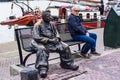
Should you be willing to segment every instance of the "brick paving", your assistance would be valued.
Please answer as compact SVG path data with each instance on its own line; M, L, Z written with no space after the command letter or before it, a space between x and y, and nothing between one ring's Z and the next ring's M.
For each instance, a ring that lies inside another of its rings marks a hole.
M80 61L77 60L76 64L79 64L80 68L79 67L79 71L76 71L74 72L67 70L61 69L59 65L58 66L58 62L57 64L53 64L51 65L48 73L48 77L44 80L62 80L63 78L67 78L67 77L70 79L67 80L119 80L120 78L120 61L119 54L120 56L120 51L119 49L111 53L100 57L95 57L94 55L94 58L90 59L80 59ZM17 52L11 53L11 54L15 54L14 55L10 56L6 54L8 53L2 54L0 54L0 72L1 70L0 76L0 80L17 80L15 79L19 80L18 77L21 78L18 76L16 77L10 76L10 70L9 72L10 65L17 64L19 63L18 55L16 55ZM76 75L79 73L77 72L82 72L86 71L88 72L81 75ZM69 76L65 76L68 74L71 75ZM72 76L74 77L70 78L69 77L71 76ZM33 55L32 59L34 57ZM4 58L4 59L1 58L5 57ZM32 61L31 59L30 63ZM77 76L73 76L75 75ZM10 51L9 53L10 54ZM60 71L62 72L59 72Z
M120 61L119 54L120 56L120 51L116 51L118 52L114 52L108 55L100 57L95 59L91 59L87 61L81 62L76 63L79 64L82 69L87 70L88 73L82 75L71 79L70 80L74 79L75 80L120 80L120 72L119 74L120 70Z
M45 79L42 80L46 80L78 80L120 80L120 59L119 57L120 53L120 49L118 48L119 49L108 50L104 50L103 41L102 42L103 38L101 35L101 34L103 31L103 29L99 29L101 30L95 30L99 37L98 36L97 47L97 51L101 52L103 54L99 57L94 56L90 59L87 59L77 58L75 63L79 65L79 70L74 72L67 70L61 69L57 62L60 60L56 60L50 63L52 63L52 65L50 65L50 68L48 73L48 77ZM10 69L9 71L10 65L14 65L19 63L19 59L18 55L17 46L15 41L7 43L3 44L0 44L0 80L20 80L20 76L10 76ZM30 63L35 61L35 55L28 60L28 64L30 61ZM87 71L88 72L81 75L78 74L85 71ZM72 47L72 49L76 49L76 47ZM56 56L58 54L51 54ZM60 71L62 72L59 72ZM71 76L68 76L69 75Z

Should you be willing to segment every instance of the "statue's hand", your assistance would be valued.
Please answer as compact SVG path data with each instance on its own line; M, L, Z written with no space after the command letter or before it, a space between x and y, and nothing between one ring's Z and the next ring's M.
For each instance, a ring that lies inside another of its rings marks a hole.
M57 38L52 38L54 39L49 39L48 42L49 43L57 44L59 41L59 39Z
M61 39L60 37L56 37L60 43Z

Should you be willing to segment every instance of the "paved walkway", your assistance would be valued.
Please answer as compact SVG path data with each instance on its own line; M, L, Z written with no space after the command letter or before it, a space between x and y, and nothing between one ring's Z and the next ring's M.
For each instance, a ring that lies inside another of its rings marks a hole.
M93 30L99 37L98 36L97 47L97 51L101 52L102 55L100 57L94 56L93 55L91 59L85 59L79 58L75 59L75 64L78 64L80 68L79 69L78 71L72 71L61 69L58 63L59 63L59 60L57 60L49 63L52 64L50 67L48 74L48 77L44 80L120 80L120 57L119 59L120 52L120 48L116 49L104 49L103 42L103 38L101 33L103 33L103 29L95 29L97 30ZM0 76L0 80L20 80L20 77L18 76L12 77L14 76L10 76L10 70L9 72L10 65L18 64L19 63L19 59L18 55L17 46L15 41L7 43L3 44L0 44ZM35 58L35 55L29 59L29 62L34 62ZM85 72L83 71L88 71L83 74L81 76L81 72ZM76 49L76 46L75 46L70 49ZM56 54L51 54L56 56L58 55ZM26 54L25 52L24 54ZM71 76L68 76L69 75Z
M74 80L72 79L77 80L120 80L120 72L119 74L120 70L120 60L119 56L120 54L120 50L115 52L114 52L98 58L94 59L87 60L82 62L78 62L80 66L80 68L87 71L88 72L80 76L74 77L76 78L72 78L69 80Z
M65 74L60 73L62 74L59 73L63 70L58 66L54 67L54 66L51 67L49 72L49 75L48 76L46 80L66 80L64 79L69 80L119 80L120 78L120 59L119 57L120 53L120 49L117 50L119 51L115 51L109 54L103 56L97 57L91 58L93 59L86 60L84 59L81 61L76 62L76 64L78 64L80 68L79 69L78 71L72 72L73 71L66 72L68 71L64 72L63 73ZM84 73L79 75L78 73L85 72L83 71L88 71ZM54 71L52 72L50 72L50 71ZM67 75L68 73L69 75ZM70 74L71 76L69 76ZM72 76L72 78L70 77Z

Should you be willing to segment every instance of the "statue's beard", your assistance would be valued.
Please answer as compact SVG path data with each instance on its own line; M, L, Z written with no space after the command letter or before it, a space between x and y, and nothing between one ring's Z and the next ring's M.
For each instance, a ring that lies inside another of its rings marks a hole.
M43 20L47 23L49 23L51 21L49 20Z
M52 20L50 18L43 18L44 22L48 23Z

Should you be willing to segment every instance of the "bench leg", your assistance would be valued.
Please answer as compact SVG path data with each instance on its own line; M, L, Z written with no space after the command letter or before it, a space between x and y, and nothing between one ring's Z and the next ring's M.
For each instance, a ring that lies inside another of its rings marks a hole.
M18 48L19 52L20 64L23 65L23 57L22 53L21 46L19 38L19 36L18 32L19 34L18 30L15 30L16 39L17 39Z
M78 45L78 49L80 52L81 49L81 45L79 43Z
M25 66L26 62L30 55L31 57L31 55L35 53L31 53L29 54L25 57L23 61L23 65Z

